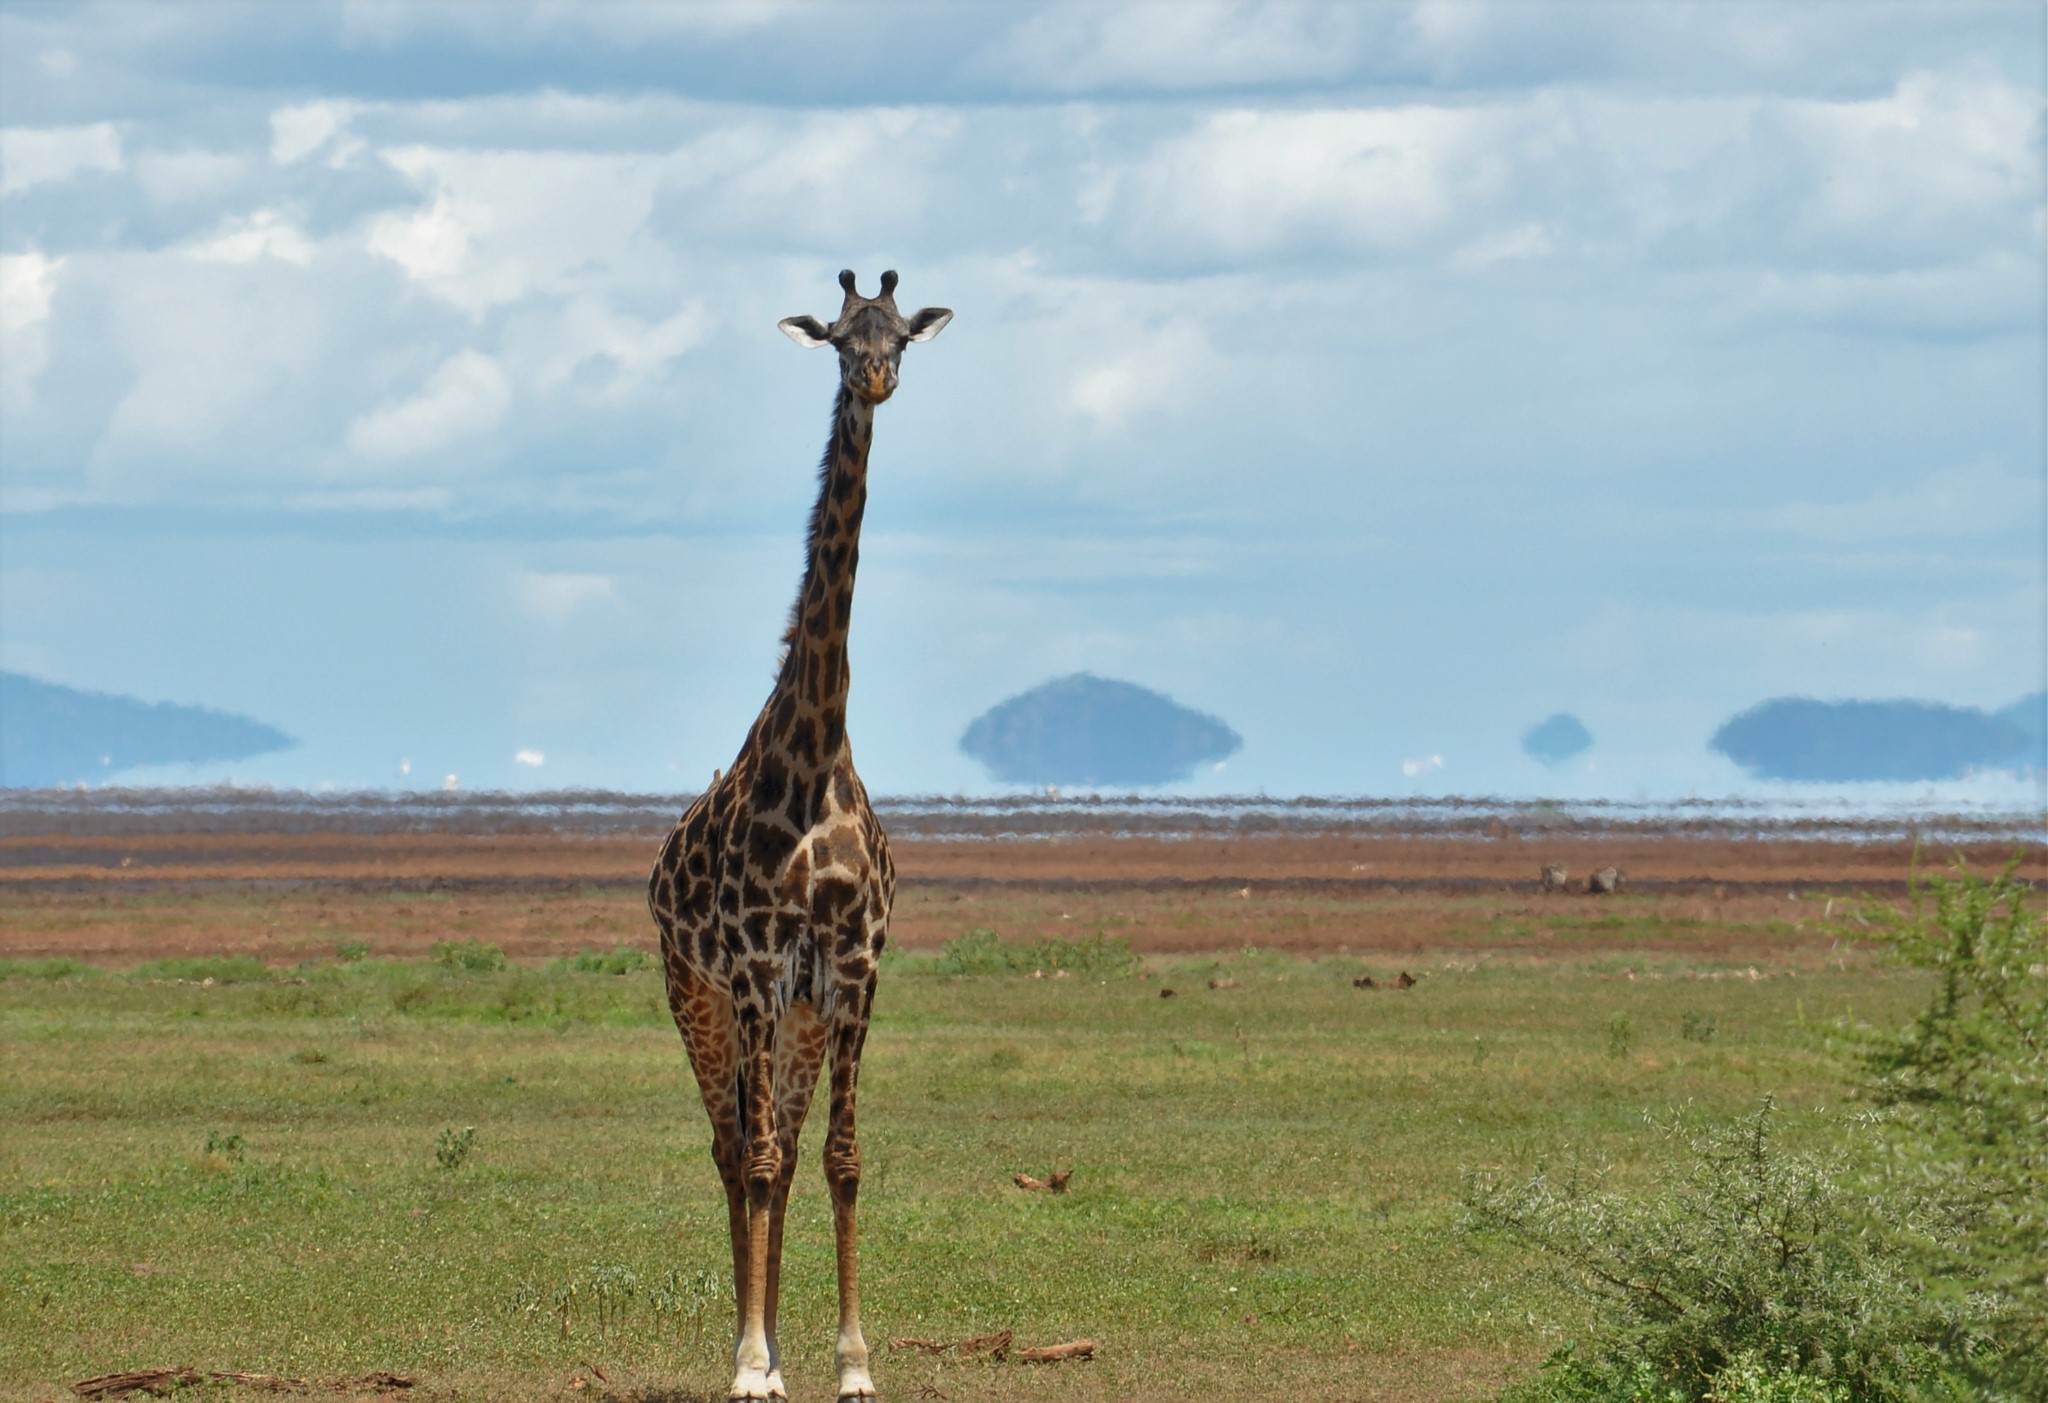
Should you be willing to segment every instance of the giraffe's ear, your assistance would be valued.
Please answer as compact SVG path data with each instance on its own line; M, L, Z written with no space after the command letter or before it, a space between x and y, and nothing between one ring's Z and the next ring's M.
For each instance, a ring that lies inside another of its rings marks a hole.
M928 307L920 310L911 317L907 324L909 330L908 341L920 342L932 339L949 323L953 316L952 309Z
M801 347L813 348L829 344L830 340L829 329L816 318L808 315L800 315L782 319L778 324L779 328Z

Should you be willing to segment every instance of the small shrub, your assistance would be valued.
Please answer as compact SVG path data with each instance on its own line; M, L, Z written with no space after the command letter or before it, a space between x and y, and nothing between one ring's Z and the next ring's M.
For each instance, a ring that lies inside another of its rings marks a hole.
M444 1128L438 1137L435 1154L438 1167L444 1171L455 1171L465 1163L474 1145L476 1129L473 1125L458 1129L452 1127Z
M506 959L502 949L495 945L473 939L454 942L439 942L430 947L430 957L435 963L447 968L478 972L503 971L506 967Z
M177 982L227 984L269 982L275 973L260 960L251 956L233 956L164 960L145 963L135 968L135 977L147 980Z
M243 1137L238 1134L210 1131L199 1158L200 1168L216 1173L223 1173L243 1163L246 1153L246 1146Z
M944 943L939 954L939 968L943 973L955 975L988 974L1010 972L1016 969L1017 946L1003 940L994 929L978 927Z
M1718 1374L1707 1394L1710 1403L1851 1403L1852 1395L1847 1386L1783 1368L1772 1368L1753 1356L1745 1354Z
M59 980L90 977L99 973L94 967L67 956L39 959L0 960L0 980L16 979Z
M1713 1015L1703 1015L1691 1009L1685 1009L1681 1015L1680 1035L1682 1039L1703 1044L1713 1042L1718 1032L1717 1018Z
M580 952L567 961L568 967L575 972L620 976L638 973L655 967L656 959L652 952L644 949L621 946L608 953L596 951Z
M1894 1193L1909 1193L1931 1208L1926 1214L1881 1219L1935 1294L1970 1311L1977 1336L1997 1341L1995 1348L1959 1349L1954 1361L1976 1391L1987 1398L2048 1399L2048 1151L2048 925L2030 906L2031 884L2020 879L2017 854L1999 876L1986 881L1960 864L1950 877L1914 877L1910 912L1881 912L1879 923L1898 963L1934 974L1937 983L1927 1008L1903 1030L1875 1037L1864 1048L1864 1071L1875 1078Z
M291 1056L291 1062L300 1065L317 1065L327 1063L330 1059L328 1053L321 1049L311 1048L296 1050Z
M1607 1056L1615 1060L1623 1060L1628 1056L1634 1044L1635 1034L1632 1020L1627 1013L1616 1013L1609 1020L1605 1028Z
M1600 1310L1590 1353L1574 1354L1532 1386L1541 1399L1719 1401L1719 1380L1729 1377L1727 1398L1888 1403L1943 1375L1942 1353L1962 1330L1957 1312L1924 1292L1901 1251L1873 1238L1866 1226L1878 1213L1902 1211L1853 1188L1841 1160L1782 1150L1770 1138L1774 1109L1768 1100L1755 1113L1727 1127L1699 1131L1679 1123L1661 1128L1685 1148L1691 1163L1684 1179L1656 1197L1633 1201L1602 1191L1597 1176L1540 1174L1519 1184L1481 1176L1467 1181L1464 1199L1471 1228L1504 1234L1543 1253L1564 1284L1592 1298ZM1786 1378L1820 1381L1820 1394L1787 1392Z
M1687 1403L1689 1393L1664 1381L1646 1361L1582 1360L1569 1346L1548 1359L1541 1374L1504 1395L1515 1403ZM1705 1382L1703 1403L1855 1403L1847 1387L1790 1369L1773 1368L1746 1354Z
M369 942L361 940L341 941L336 948L336 957L339 962L348 964L359 963L369 956L371 948Z
M1082 974L1129 976L1137 971L1139 960L1127 941L1098 931L1093 937L1079 940L1047 936L1029 947L1029 965L1033 970L1042 969L1049 973L1061 970Z
M660 1281L645 1287L631 1268L616 1264L593 1264L567 1277L551 1288L527 1284L514 1295L513 1309L536 1323L551 1323L564 1338L573 1334L580 1320L596 1325L600 1342L629 1325L636 1301L645 1307L648 1321L658 1334L693 1344L701 1340L707 1323L732 1306L731 1277L713 1270L668 1271Z
M702 1270L686 1273L671 1269L647 1295L649 1309L657 1326L670 1328L677 1339L693 1345L701 1340L707 1318L715 1319L722 1309L729 1309L732 1297L730 1276L711 1270Z
M1049 936L1027 943L1004 940L996 931L984 927L971 930L942 945L937 968L947 975L974 975L1066 971L1074 974L1127 975L1136 972L1139 960L1126 941L1109 937L1101 931L1086 939Z

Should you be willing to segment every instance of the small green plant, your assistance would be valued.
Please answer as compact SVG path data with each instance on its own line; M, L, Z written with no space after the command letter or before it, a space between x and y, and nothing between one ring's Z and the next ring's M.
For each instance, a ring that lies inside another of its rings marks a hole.
M1011 972L1017 968L1015 960L1017 946L1004 941L995 930L978 926L944 943L940 949L938 965L943 973L954 975L973 975Z
M1710 1014L1701 1014L1691 1009L1684 1009L1681 1014L1680 1035L1682 1039L1703 1044L1711 1042L1715 1039L1718 1030L1717 1017Z
M209 1131L200 1157L202 1166L218 1171L242 1164L246 1154L246 1143L240 1134Z
M1586 1360L1569 1345L1546 1361L1541 1374L1504 1395L1515 1403L1686 1403L1693 1396L1661 1379L1647 1361ZM1792 1369L1770 1367L1752 1355L1743 1355L1704 1383L1703 1403L1856 1403L1847 1386Z
M1615 1060L1623 1060L1630 1054L1636 1038L1632 1018L1625 1012L1618 1012L1610 1017L1605 1028L1607 1056Z
M1856 1187L1840 1158L1784 1151L1771 1139L1775 1109L1769 1101L1733 1125L1700 1130L1679 1121L1655 1129L1679 1141L1691 1164L1684 1180L1649 1198L1621 1198L1578 1167L1517 1182L1482 1175L1468 1180L1463 1194L1470 1228L1505 1235L1542 1253L1564 1284L1592 1298L1599 1315L1589 1351L1570 1351L1523 1397L1550 1400L1672 1400L1676 1403L1820 1398L1848 1403L1899 1403L1944 1374L1943 1352L1966 1332L1959 1311L1924 1292L1900 1249L1874 1239L1866 1227L1879 1211L1901 1212ZM1782 1377L1819 1381L1824 1391L1800 1393Z
M462 1167L468 1158L475 1142L476 1130L475 1126L466 1126L459 1129L452 1127L444 1128L438 1137L435 1153L436 1161L442 1171L454 1171Z
M326 1063L330 1060L329 1055L326 1051L316 1048L306 1048L295 1051L291 1056L291 1062L300 1065L317 1065Z
M70 957L53 957L40 959L0 960L0 980L17 979L63 980L90 977L99 972L93 967Z
M430 947L430 956L435 963L447 968L478 972L503 971L506 967L506 959L502 949L495 945L473 939L454 942L439 942Z
M1127 942L1100 931L1085 940L1050 935L1029 943L1004 940L995 930L981 926L968 931L941 946L938 964L939 972L951 975L979 975L1009 973L1128 975L1135 972L1140 961Z
M644 1292L636 1272L621 1264L593 1264L565 1278L551 1290L526 1286L515 1296L514 1309L536 1321L552 1320L563 1338L571 1337L580 1318L595 1324L600 1344L626 1326L633 1301L644 1298L658 1327L674 1317L679 1328L686 1318L694 1331L701 1332L705 1306L713 1299L710 1273L702 1273L694 1277L671 1271L653 1290Z
M134 977L144 980L215 985L268 982L275 977L275 972L253 956L225 956L153 961L137 966L133 972Z
M701 1340L707 1320L715 1320L731 1303L731 1277L709 1270L683 1272L671 1269L647 1294L648 1305L657 1327L667 1327L679 1341L694 1345Z
M621 976L637 973L656 967L656 960L653 952L643 949L621 946L610 952L588 951L577 953L567 961L569 968L577 972Z
M369 942L362 940L348 940L337 943L336 957L341 963L350 964L359 963L368 957L371 949Z
M1904 1030L1875 1036L1862 1049L1865 1071L1874 1078L1892 1181L1931 1207L1930 1213L1881 1219L1893 1241L1907 1251L1934 1294L1965 1307L1996 1348L1958 1350L1954 1361L1973 1387L1988 1397L2048 1399L2048 1143L2048 927L2016 855L1998 876L1987 881L1960 864L1949 877L1914 875L1909 912L1880 912L1878 924L1899 963L1933 974L1937 983L1928 1005Z

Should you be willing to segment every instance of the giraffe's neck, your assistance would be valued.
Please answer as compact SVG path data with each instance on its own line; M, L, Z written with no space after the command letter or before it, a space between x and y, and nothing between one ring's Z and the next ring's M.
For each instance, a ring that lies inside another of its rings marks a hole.
M806 565L791 621L788 645L775 688L763 713L764 726L793 769L822 770L836 762L844 750L846 707L850 678L847 647L861 527L866 500L866 477L875 408L842 387L835 400L832 435L821 466L819 495L810 522Z

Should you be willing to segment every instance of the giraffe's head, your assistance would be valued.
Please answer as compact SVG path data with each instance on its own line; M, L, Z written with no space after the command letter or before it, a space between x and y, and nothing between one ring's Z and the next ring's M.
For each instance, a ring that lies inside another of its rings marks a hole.
M811 348L828 344L838 348L843 383L848 392L871 405L885 401L897 387L901 354L906 343L933 339L953 317L950 308L923 308L906 319L899 314L893 296L899 275L893 270L882 273L880 296L869 300L857 294L855 273L847 269L838 276L846 296L839 317L829 326L808 315L787 317L778 326L796 343Z

